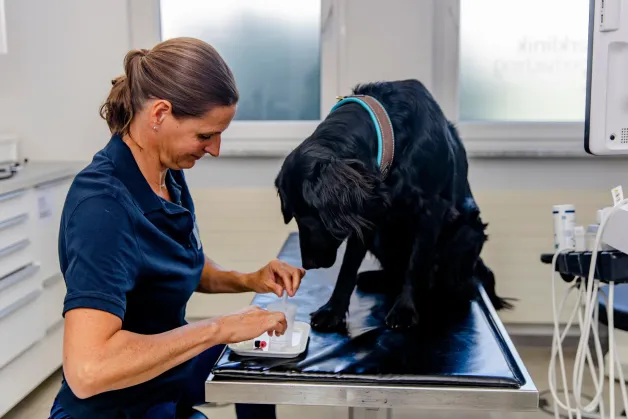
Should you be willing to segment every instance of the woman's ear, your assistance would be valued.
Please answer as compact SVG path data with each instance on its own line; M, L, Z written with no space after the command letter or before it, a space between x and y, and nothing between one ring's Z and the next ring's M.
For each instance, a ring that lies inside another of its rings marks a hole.
M150 115L151 115L150 123L158 126L162 124L166 117L172 113L172 106L170 102L166 100L159 99L154 101L150 109L151 109Z

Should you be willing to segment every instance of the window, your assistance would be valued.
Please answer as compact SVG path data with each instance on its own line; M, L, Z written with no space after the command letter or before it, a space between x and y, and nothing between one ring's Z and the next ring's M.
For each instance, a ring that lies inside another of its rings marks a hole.
M441 0L433 2L434 36L432 55L434 73L433 92L447 116L456 123L470 155L492 157L559 157L584 155L584 119L585 115L587 54L589 25L589 0Z
M583 122L585 113L589 0L535 0L515 1L493 0L460 0L460 22L458 114L461 121L561 122Z
M321 116L321 44L320 40L321 26L321 0L160 0L161 39L183 36L195 37L210 43L221 54L233 71L241 98L235 120L246 121L319 121Z

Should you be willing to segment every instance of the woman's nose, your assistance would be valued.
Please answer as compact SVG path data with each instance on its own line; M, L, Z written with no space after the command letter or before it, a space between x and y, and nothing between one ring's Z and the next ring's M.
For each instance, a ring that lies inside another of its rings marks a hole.
M214 157L218 157L220 153L221 138L220 136L216 136L205 148L205 152L209 154Z

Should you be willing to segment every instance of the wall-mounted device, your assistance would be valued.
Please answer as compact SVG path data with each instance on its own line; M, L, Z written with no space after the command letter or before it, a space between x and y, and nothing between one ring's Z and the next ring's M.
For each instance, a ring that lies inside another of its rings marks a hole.
M7 21L6 17L5 0L0 0L0 54L8 54L7 30L6 21Z
M10 178L22 168L22 160L20 157L19 139L12 136L4 136L0 135L0 180Z
M587 153L595 155L607 155L628 154L628 76L628 6L628 2L621 0L590 0L589 24L585 127L585 149Z

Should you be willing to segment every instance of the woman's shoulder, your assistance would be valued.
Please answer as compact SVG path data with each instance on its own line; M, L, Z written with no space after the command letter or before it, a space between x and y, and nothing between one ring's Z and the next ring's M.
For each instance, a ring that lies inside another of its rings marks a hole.
M92 161L75 176L67 194L63 211L66 216L72 213L80 206L91 205L98 205L103 202L112 201L118 202L120 206L128 210L128 206L131 201L129 198L130 193L124 186L122 182L116 177L114 164L104 154L99 152L94 157Z

